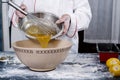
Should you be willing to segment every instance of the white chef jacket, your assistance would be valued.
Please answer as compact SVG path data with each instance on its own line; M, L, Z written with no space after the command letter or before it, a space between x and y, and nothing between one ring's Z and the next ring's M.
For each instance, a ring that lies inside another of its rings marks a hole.
M71 52L74 53L78 53L78 43L79 45L78 41L79 39L78 35L78 31L84 30L88 28L91 18L92 14L91 16L91 10L89 5L88 0L13 0L15 3L19 5L24 4L27 6L27 12L31 13L35 12L33 13L42 12L48 12L52 13L56 15L60 18L63 14L69 14L71 18L70 28L67 34L67 35L62 36L61 39L66 39L72 42L73 44L72 49L71 47ZM9 12L9 16L11 19L13 23L12 32L12 42L14 42L20 40L26 39L25 35L17 28L18 26L16 20L17 16L16 18L15 9L12 7L10 7Z

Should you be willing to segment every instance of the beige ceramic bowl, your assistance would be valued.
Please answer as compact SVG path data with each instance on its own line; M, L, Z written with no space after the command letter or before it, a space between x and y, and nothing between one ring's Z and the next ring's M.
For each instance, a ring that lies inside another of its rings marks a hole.
M23 41L18 41L13 43L12 45L14 50L17 55L17 56L22 63L27 66L32 70L37 71L47 71L55 69L57 66L58 65L63 61L64 61L72 45L71 42L63 40L51 40L49 43L48 48L41 48L39 44L39 43L31 41L32 40L21 40Z

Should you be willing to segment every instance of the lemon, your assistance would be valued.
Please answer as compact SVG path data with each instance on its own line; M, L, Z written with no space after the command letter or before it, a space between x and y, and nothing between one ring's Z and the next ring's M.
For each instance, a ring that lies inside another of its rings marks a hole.
M117 58L109 58L106 62L106 66L108 67L112 66L116 64L120 64L120 60Z
M119 64L115 64L109 68L109 72L114 76L120 76L120 65Z

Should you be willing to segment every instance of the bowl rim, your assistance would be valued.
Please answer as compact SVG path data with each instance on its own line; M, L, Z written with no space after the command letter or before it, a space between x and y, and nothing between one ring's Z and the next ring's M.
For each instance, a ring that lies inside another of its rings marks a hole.
M37 50L51 50L64 49L71 47L72 47L73 43L72 45L72 42L65 40L61 40L64 41L65 41L69 43L69 44L62 47L50 48L40 48L42 47L38 48L28 48L24 47L26 48L22 47L16 46L16 43L22 41L29 41L29 39L27 40L23 40L17 41L12 43L12 47L14 48L25 49L34 50L32 49Z
M64 27L62 23L61 26L62 27L60 31L55 35L51 37L51 39L55 39L60 36L64 34L62 34L64 30ZM32 14L37 14L41 13L44 14L44 13L48 15L51 15L59 19L59 15L58 17L57 15L50 12L42 11L41 12L31 13ZM29 35L25 33L25 36L32 39L37 39L33 36ZM26 19L26 17L21 20L25 21ZM22 29L24 27L22 26L20 29ZM53 25L58 26L56 24ZM41 19L43 19L42 17Z
M60 36L61 36L64 30L64 27L61 27L63 28L59 31L61 32L59 32L55 35L51 37L51 39L55 39ZM36 39L36 38L32 36L25 33L25 36L32 39Z

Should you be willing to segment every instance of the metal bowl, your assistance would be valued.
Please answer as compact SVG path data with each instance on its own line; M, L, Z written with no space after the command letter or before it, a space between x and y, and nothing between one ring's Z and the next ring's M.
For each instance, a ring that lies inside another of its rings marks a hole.
M42 18L43 19L48 20L53 23L55 24L53 25L57 25L55 26L59 28L56 34L51 37L51 39L55 39L56 38L62 34L63 30L62 24L57 24L55 23L59 18L55 15L51 13L45 12L42 12L38 13L32 13L32 15L34 15L38 17L38 18ZM22 31L26 32L24 31L26 30L28 26L33 25L29 23L30 24L25 25L23 24L27 24L25 23L29 21L29 20L26 16L25 18L19 19L19 27ZM33 36L31 36L25 33L25 34L28 38L35 39L35 37Z

